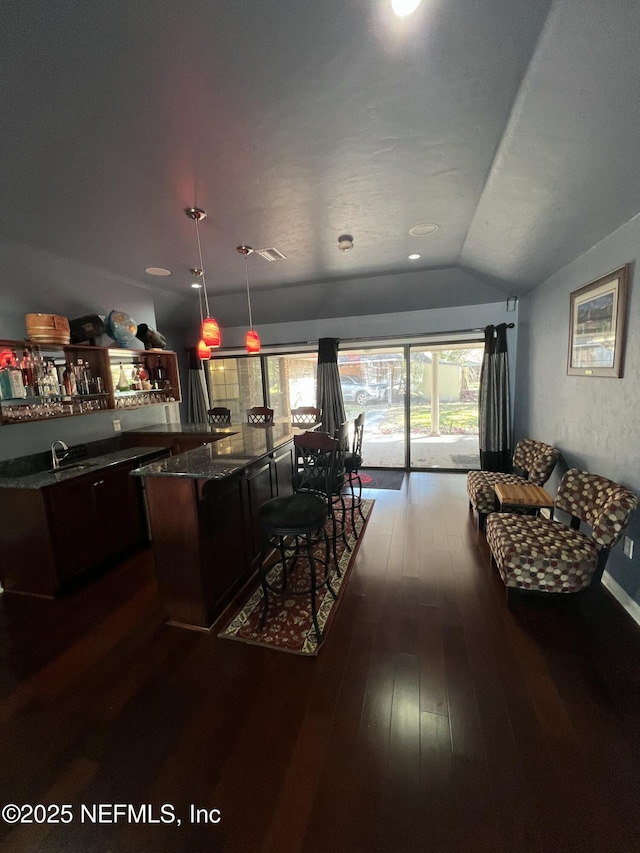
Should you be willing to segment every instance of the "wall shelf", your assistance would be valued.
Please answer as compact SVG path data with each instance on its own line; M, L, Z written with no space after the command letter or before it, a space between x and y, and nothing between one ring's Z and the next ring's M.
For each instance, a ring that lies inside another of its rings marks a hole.
M7 397L0 399L0 424L7 425L75 416L154 405L166 405L181 400L177 353L165 350L131 350L115 348L67 345L63 346L39 344L26 340L0 340L0 350L11 350L19 367L25 354L30 362L34 376L33 383L27 382L26 397ZM61 375L66 364L77 366L81 361L88 369L88 377L85 387L86 393L66 394ZM54 375L54 381L43 394L37 379L42 380L44 370ZM121 366L132 387L124 391L117 388ZM30 379L28 371L23 371L23 379Z

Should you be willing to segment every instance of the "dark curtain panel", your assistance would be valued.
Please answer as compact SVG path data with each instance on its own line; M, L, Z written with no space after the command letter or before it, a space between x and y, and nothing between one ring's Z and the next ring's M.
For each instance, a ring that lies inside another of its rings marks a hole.
M187 421L191 423L207 423L207 411L209 406L205 375L204 376L203 363L199 358L195 349L189 349L189 356Z
M485 348L480 380L479 403L479 445L481 469L486 471L509 472L511 468L511 434L508 361L507 354L507 324L501 324L495 327L489 325L485 330Z
M337 363L338 353L338 340L331 338L321 338L318 343L317 386L317 407L321 409L322 430L333 436L336 430L346 419L344 404Z

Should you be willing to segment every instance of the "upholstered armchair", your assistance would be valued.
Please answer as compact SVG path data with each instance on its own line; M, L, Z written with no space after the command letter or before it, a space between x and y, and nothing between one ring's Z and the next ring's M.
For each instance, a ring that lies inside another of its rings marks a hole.
M489 515L486 522L486 536L493 560L506 587L509 602L516 590L530 590L546 593L576 593L598 583L603 573L610 550L617 544L639 502L638 496L625 487L603 477L571 468L562 478L555 501L554 516L559 510L570 515L570 526L557 520L516 514L495 512ZM589 527L589 533L579 530L582 521Z
M486 516L495 510L495 485L499 483L508 483L521 484L527 482L542 486L546 483L554 469L559 457L559 451L550 445L531 439L524 439L517 443L512 460L514 470L522 472L509 474L500 472L478 471L469 471L467 477L467 491L470 509L475 509L478 515L478 528L484 529Z

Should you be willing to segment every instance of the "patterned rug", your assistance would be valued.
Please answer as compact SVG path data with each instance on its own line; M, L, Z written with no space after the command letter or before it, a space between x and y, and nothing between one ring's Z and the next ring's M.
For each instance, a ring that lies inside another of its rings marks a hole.
M312 621L310 601L310 594L293 595L291 590L308 588L308 561L300 560L299 566L290 571L287 580L289 592L280 595L270 592L267 620L263 632L258 629L263 610L263 591L259 585L218 636L225 639L236 640L302 655L316 655L326 636L344 591L367 522L374 504L374 500L364 500L362 508L365 519L364 523L356 511L355 515L357 539L351 526L350 512L347 513L347 539L352 550L346 548L342 539L338 538L337 549L341 578L332 570L331 585L336 595L335 601L325 585L316 592L318 622L323 637L318 644ZM266 575L270 584L277 587L280 583L281 569L277 565ZM315 553L324 553L324 544L317 546ZM351 503L346 499L348 509Z

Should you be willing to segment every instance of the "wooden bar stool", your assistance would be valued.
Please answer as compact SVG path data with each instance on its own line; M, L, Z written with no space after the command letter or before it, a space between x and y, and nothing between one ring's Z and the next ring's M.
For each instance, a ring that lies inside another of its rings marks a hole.
M256 406L246 410L247 422L249 424L273 424L274 409L262 406Z
M209 424L220 424L231 425L231 410L224 407L215 407L208 410L207 414Z
M307 406L305 407L299 407L291 410L291 424L294 426L299 426L301 427L319 424L321 417L321 410L315 407Z

